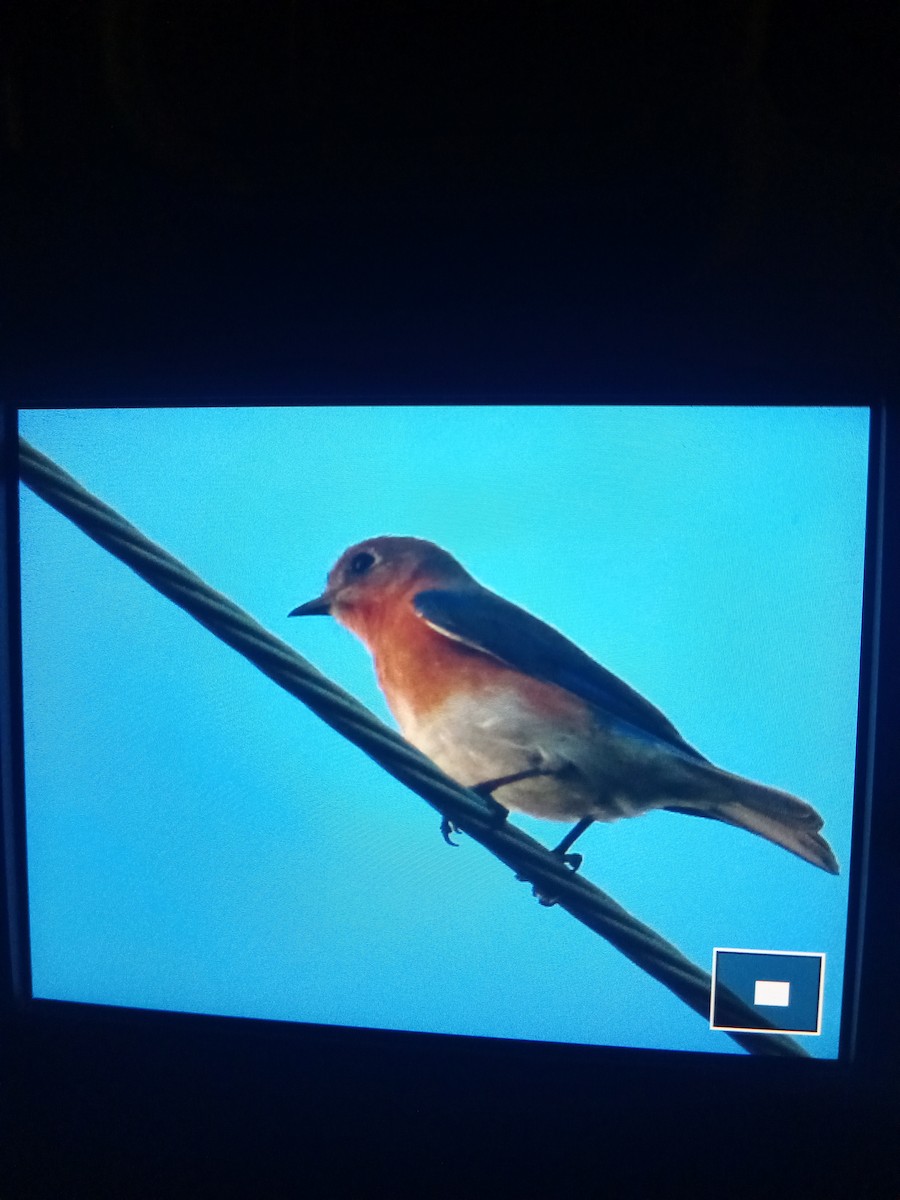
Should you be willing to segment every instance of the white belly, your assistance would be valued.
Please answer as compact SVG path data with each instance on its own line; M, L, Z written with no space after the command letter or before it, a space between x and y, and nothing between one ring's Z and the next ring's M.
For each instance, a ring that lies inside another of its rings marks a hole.
M525 770L538 769L549 773L499 787L492 795L506 808L553 820L572 821L588 815L603 822L634 814L654 805L635 795L628 781L635 773L627 768L630 746L588 717L566 721L556 717L550 719L526 704L511 690L482 693L476 700L450 700L425 720L416 720L410 712L396 713L405 737L453 778L466 786L474 786Z

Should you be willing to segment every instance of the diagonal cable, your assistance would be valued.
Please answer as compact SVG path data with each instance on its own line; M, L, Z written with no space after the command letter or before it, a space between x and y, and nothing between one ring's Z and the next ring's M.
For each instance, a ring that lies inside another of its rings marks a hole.
M670 943L631 914L582 875L573 872L536 841L507 822L498 828L484 800L454 782L416 749L223 594L215 590L76 481L50 459L19 438L19 475L27 486L150 584L309 708L525 880L607 941L706 1019L710 1015L711 977ZM756 1055L809 1057L808 1052L788 1036L776 1032L748 1033L735 1031L728 1034L743 1048ZM760 1015L733 994L719 990L718 1016L722 1025L760 1027Z

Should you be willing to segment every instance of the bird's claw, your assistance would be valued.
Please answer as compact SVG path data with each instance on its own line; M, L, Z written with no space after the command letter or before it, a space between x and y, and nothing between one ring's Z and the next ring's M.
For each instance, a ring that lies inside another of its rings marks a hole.
M453 840L451 835L459 832L458 827L446 816L441 820L440 832L445 842L449 845L454 847L458 846L458 842Z
M495 785L490 782L474 786L471 790L484 801L488 809L488 813L496 827L501 827L508 817L510 811L492 796L492 791Z
M564 865L568 867L573 873L577 872L583 863L583 855L576 853L560 853L557 849L550 852L560 858ZM549 907L555 906L558 902L558 898L542 890L539 885L535 884L532 887L532 894L542 906ZM517 874L515 877L518 881L529 882L525 877Z

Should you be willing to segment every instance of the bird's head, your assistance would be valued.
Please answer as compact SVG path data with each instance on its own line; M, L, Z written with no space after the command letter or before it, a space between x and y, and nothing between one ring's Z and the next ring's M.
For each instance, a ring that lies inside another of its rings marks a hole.
M471 581L471 577L453 557L434 543L413 537L380 536L368 539L349 548L342 554L329 573L325 590L320 596L297 607L288 616L331 615L365 639L367 630L388 605L399 602L424 588Z

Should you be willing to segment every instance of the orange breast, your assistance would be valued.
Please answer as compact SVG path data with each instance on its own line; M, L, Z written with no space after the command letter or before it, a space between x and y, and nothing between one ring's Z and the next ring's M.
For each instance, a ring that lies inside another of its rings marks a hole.
M415 611L412 605L413 596L424 587L418 580L415 586L401 593L380 596L381 602L356 611L344 621L366 643L373 655L378 681L394 714L403 726L405 714L410 714L420 722L452 696L462 692L472 695L499 688L512 687L537 710L569 720L585 718L585 705L577 697L558 687L524 675L486 654L470 648L432 629Z
M471 693L486 689L512 673L502 664L433 630L415 612L410 603L397 605L372 647L379 682L392 709L396 712L402 707L412 710L419 719L441 705L449 696L462 690Z

